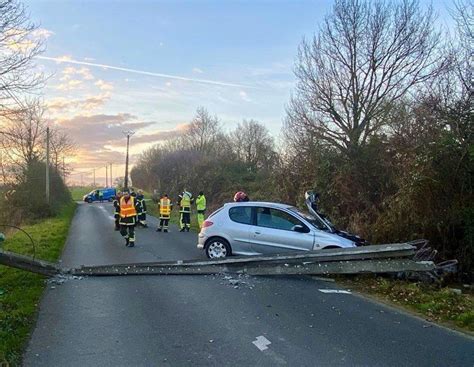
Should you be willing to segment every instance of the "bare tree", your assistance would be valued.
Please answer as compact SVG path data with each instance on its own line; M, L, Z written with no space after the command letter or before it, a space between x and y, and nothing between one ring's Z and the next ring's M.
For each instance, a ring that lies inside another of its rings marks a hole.
M295 71L298 81L297 88L288 108L287 129L299 129L337 148L349 156L355 148L366 143L368 137L380 131L385 123L384 118L393 103L404 96L412 89L436 75L444 64L438 50L440 35L433 30L434 16L431 7L422 12L416 0L388 1L337 0L331 13L325 19L316 36L310 40L303 40L299 49Z
M43 156L45 131L46 126L43 118L44 110L43 106L39 100L31 100L23 104L26 108L18 111L8 119L5 127L0 132L0 143L4 156L8 157L9 161L14 165L23 168L35 161L41 160Z
M274 150L274 141L268 130L265 126L254 120L244 120L243 122L238 124L236 130L231 133L231 138L233 149L238 159L248 165L253 171L261 168L268 167L269 163L275 159L276 154Z
M43 76L34 70L34 65L33 61L34 57L43 51L43 43L41 38L35 33L37 26L30 22L25 7L18 0L0 0L0 112L7 113L12 101L15 104L19 103L17 94L37 88L42 84Z
M455 1L455 9L451 12L456 23L456 31L457 35L456 43L453 48L456 72L462 87L463 93L468 93L472 96L473 85L472 68L472 49L474 42L474 3L470 0L464 1Z
M76 149L76 145L70 137L65 131L58 128L52 128L50 134L50 146L52 161L51 159L52 164L59 172L63 172L64 177L66 175L69 169L63 164L66 157L71 155L75 153Z
M183 142L187 146L183 147L206 153L208 153L212 150L218 139L220 132L219 120L215 116L211 116L205 108L199 107L196 112L195 116L190 124L188 129L182 138Z

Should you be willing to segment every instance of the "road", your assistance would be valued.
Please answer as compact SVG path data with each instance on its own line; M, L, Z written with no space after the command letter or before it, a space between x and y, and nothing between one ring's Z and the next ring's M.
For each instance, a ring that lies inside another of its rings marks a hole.
M24 366L286 366L472 366L474 362L474 339L437 326L353 294L324 294L320 289L336 289L335 284L306 277L252 277L232 278L222 275L211 276L144 276L84 278L67 280L62 284L49 284L41 303L37 324L24 357ZM127 249L121 236L112 230L112 208L110 204L79 204L62 258L64 266L204 258L203 253L196 248L196 233L179 233L174 227L169 234L155 232L156 219L150 218L151 229L137 229L137 247Z

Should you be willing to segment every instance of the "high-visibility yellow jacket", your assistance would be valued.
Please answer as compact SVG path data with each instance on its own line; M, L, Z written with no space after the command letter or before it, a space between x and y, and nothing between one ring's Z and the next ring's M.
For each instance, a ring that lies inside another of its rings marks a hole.
M164 197L160 199L160 206L159 210L160 214L160 219L167 219L170 217L171 211L171 201L169 198L165 197Z
M181 196L180 194L181 199L180 202L181 212L190 212L191 210L191 206L192 194L188 192L184 192Z
M204 195L199 195L196 200L196 207L198 211L205 211L206 209L206 199Z

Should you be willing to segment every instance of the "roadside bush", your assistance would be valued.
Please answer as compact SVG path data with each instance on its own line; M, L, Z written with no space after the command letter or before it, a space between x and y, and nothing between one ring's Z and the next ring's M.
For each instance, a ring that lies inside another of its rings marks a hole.
M4 204L4 208L9 212L13 212L25 219L36 219L48 217L57 214L61 208L72 200L70 193L58 171L52 167L50 169L50 203L46 204L46 181L45 174L46 168L45 163L39 161L35 161L30 163L18 178L18 183L11 188L9 196Z

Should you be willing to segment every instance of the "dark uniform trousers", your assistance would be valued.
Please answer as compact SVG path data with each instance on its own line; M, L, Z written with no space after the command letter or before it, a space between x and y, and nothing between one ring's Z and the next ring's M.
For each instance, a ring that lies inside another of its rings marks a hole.
M135 232L136 218L137 217L133 216L132 217L122 218L120 218L120 234L133 245L135 241Z

